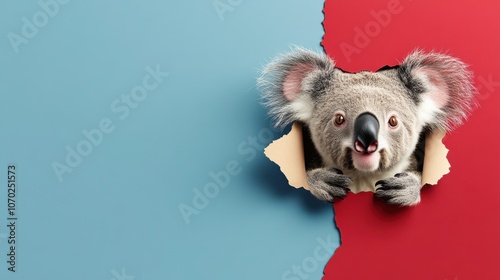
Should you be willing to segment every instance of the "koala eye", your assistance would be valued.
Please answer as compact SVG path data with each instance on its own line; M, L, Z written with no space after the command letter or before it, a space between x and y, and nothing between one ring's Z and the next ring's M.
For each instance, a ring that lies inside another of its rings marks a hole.
M341 114L337 113L334 118L334 122L336 126L341 126L345 121L345 117Z
M391 116L388 123L389 123L390 126L394 128L395 127L398 125L398 120L396 116Z

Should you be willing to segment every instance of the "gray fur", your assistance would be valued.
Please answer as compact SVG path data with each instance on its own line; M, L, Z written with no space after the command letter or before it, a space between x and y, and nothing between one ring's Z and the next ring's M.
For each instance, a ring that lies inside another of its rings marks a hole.
M342 198L346 196L349 191L349 186L352 182L350 178L342 174L341 170L335 169L316 168L307 172L307 179L309 183L315 186L314 188L311 188L311 193L321 200L328 201L332 201L335 197Z
M476 93L472 83L473 74L467 69L467 65L458 59L444 54L436 53L425 54L423 51L417 50L408 56L403 62L399 70L399 74L401 78L409 88L414 90L414 92L420 93L425 92L425 88L419 80L415 77L414 73L420 69L427 69L435 72L445 82L446 86L450 92L452 101L447 104L437 118L436 122L429 124L432 128L439 128L449 130L461 125L476 105L472 94Z
M336 68L334 62L325 55L298 48L289 53L278 57L266 67L258 81L266 105L277 126L283 126L295 121L301 121L309 128L314 145L321 157L325 167L308 171L308 181L312 194L322 200L332 201L334 197L344 197L347 181L351 190L368 187L375 191L375 195L390 203L402 205L414 205L420 201L421 172L415 163L414 153L420 134L424 131L440 128L449 130L462 123L474 106L472 76L463 62L447 55L417 51L409 55L400 66L375 72L346 73ZM359 159L352 158L359 155L353 153L354 125L355 118L365 112L373 114L378 120L380 124L378 135L379 146L376 152L379 159L370 161L370 169L364 170ZM342 127L334 126L332 119L338 111L345 115L346 122ZM388 122L391 115L396 115L399 121L396 129L389 127ZM405 175L393 176L401 173Z
M284 126L298 119L289 109L288 105L290 103L284 98L282 88L284 79L294 66L305 64L311 65L318 70L311 79L315 81L308 84L304 83L303 87L303 91L313 97L322 93L332 79L334 68L334 63L324 55L315 53L311 51L300 48L296 48L293 52L279 56L267 65L262 72L262 77L258 79L258 86L261 92L264 100L264 104L269 108L269 112L275 121L276 126Z
M387 203L411 206L417 204L420 200L421 178L421 173L417 172L399 173L392 177L379 181L375 183L378 187L375 191L375 196L376 196L386 201Z

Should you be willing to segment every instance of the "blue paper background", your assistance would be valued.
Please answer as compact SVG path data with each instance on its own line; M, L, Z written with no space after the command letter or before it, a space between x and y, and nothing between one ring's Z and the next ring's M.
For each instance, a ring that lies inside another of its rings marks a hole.
M0 279L117 279L319 279L327 261L325 243L340 243L334 224L331 205L318 202L308 192L290 188L277 166L264 157L261 149L270 142L268 135L278 138L283 132L273 130L258 99L255 82L259 70L271 57L295 44L317 50L322 37L323 1L263 1L115 1L71 1L51 7L53 13L44 23L42 3L57 2L39 1L2 1L0 7L0 128ZM114 130L103 137L82 160L59 180L52 166L55 161L66 165L67 145L73 149L86 138L81 131L97 129L101 120L110 121ZM229 184L208 200L208 204L186 222L178 208L183 204L193 207L194 193L215 180L209 174L219 172L235 162L240 173L230 177ZM7 183L7 167L10 163L17 166L16 227L16 273L8 272ZM148 66L170 74L126 115L124 111L116 112L117 106L124 106L122 95L129 96L148 74ZM23 17L32 23L37 20L41 27L16 47L11 44L12 32L22 37ZM230 9L219 15L213 4L225 3Z

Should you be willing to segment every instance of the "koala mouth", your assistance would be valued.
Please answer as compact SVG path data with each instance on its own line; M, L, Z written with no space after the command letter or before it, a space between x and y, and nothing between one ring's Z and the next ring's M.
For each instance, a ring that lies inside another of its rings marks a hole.
M371 172L375 171L379 169L381 158L381 153L378 151L370 153L361 153L350 149L351 158L352 160L352 164L354 168L360 171L367 172Z

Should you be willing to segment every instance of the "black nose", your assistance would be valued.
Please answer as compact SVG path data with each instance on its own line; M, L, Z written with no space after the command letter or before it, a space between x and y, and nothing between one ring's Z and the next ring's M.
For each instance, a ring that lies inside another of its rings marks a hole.
M378 140L379 123L377 119L373 114L369 113L363 113L356 118L354 126L354 147L357 152L366 153L372 153L376 151L378 147Z

